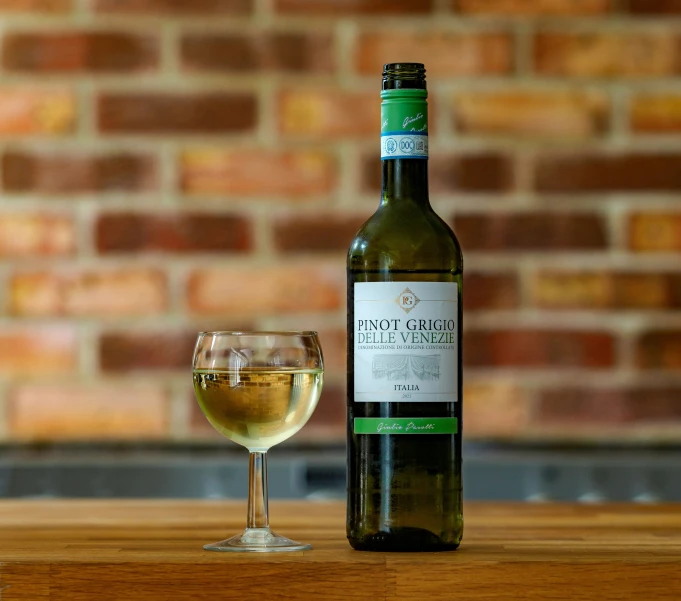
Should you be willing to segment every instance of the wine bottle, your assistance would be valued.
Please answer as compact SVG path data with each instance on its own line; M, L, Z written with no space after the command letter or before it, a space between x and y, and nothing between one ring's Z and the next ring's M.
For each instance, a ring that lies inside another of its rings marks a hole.
M453 232L431 207L428 192L428 107L424 65L416 63L396 63L384 65L382 89L381 126L382 190L379 208L362 226L350 245L347 262L348 289L348 447L347 536L353 549L375 551L431 551L457 549L463 530L461 471L461 346L463 261L460 246Z

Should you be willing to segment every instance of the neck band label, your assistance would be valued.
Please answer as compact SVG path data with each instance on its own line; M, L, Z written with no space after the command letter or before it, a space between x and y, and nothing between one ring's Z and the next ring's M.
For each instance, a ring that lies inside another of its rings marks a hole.
M381 159L428 159L428 106L426 101L427 95L427 90L399 89L397 90L384 90L381 94L382 101L381 110Z

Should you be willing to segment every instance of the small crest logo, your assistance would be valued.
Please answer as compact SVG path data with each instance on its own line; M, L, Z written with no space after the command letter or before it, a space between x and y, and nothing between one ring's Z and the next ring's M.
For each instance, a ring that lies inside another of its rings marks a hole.
M408 288L404 288L406 289L395 299L395 301L405 313L409 313L421 300Z
M411 154L415 148L415 144L414 140L410 137L406 137L400 141L399 146L401 151L407 154Z

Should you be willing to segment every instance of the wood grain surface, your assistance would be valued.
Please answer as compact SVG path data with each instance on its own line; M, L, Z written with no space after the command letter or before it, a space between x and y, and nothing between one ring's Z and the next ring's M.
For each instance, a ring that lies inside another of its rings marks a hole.
M429 554L387 554L354 552L345 541L343 504L335 503L271 502L271 519L274 531L314 545L313 551L281 554L240 554L205 552L201 546L242 530L245 519L244 502L103 501L0 501L0 600L61 601L213 600L266 601L313 599L322 601L363 600L528 600L681 600L681 506L492 504L468 504L463 546L456 552Z

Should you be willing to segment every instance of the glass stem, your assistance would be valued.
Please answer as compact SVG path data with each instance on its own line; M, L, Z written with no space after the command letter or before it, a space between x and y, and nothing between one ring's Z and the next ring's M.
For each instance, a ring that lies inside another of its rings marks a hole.
M247 528L269 528L268 511L267 468L267 456L266 452L251 452L249 464L249 486L248 505Z

